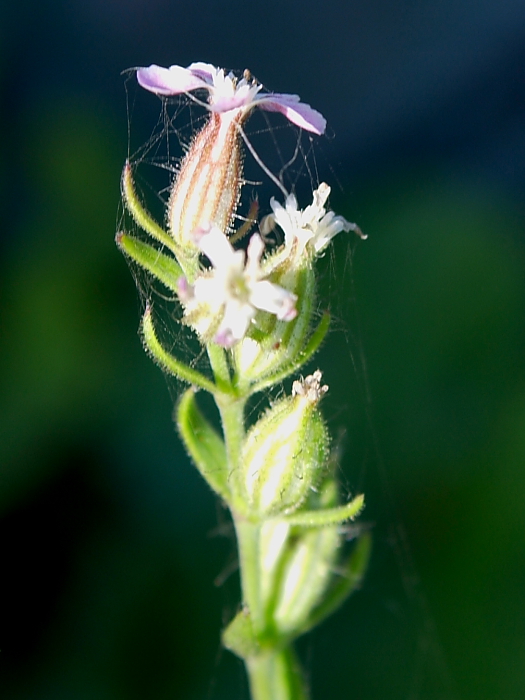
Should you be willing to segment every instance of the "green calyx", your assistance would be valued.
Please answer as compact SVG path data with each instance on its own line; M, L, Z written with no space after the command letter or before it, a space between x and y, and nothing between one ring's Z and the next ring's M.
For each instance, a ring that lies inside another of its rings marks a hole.
M329 439L327 431L316 405L317 401L310 401L299 394L279 401L264 414L250 430L247 435L242 455L242 473L248 511L259 516L293 512L303 503L310 491L320 483L327 460Z

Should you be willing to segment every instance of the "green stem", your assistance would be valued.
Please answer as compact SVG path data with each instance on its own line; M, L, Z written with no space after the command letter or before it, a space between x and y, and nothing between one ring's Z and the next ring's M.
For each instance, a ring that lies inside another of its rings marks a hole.
M243 603L250 617L252 634L261 644L258 651L244 656L244 660L249 678L252 700L309 700L307 694L300 667L290 643L272 637L271 620L267 618L268 609L261 590L262 571L260 547L261 523L237 517L235 523L238 545Z
M258 635L263 633L266 626L264 604L261 599L260 578L260 534L261 524L252 522L242 517L236 516L234 520L237 538L243 604L248 608L254 633Z
M266 603L263 599L261 588L261 558L260 547L262 522L251 520L246 512L246 505L242 480L242 449L245 437L244 412L246 399L215 393L215 399L220 412L227 458L232 497L230 503L235 525L238 543L242 593L242 600L250 619L254 645L259 650L243 655L249 678L252 700L308 700L300 668L290 643L283 647L283 640L273 639L267 616ZM262 641L263 649L258 646Z
M247 671L249 678L252 700L308 700L308 696L297 659L291 647L285 649L255 656L246 660Z
M220 413L229 471L229 478L232 483L232 500L229 505L234 510L242 511L245 502L241 477L241 468L242 449L245 436L244 418L245 398L240 398L227 394L220 394L216 392L214 398Z

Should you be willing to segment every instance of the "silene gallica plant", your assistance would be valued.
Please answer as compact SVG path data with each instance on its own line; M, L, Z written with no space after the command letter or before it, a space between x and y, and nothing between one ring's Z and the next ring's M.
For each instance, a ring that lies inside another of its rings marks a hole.
M186 95L208 113L203 127L194 134L174 177L167 207L165 229L148 214L136 191L131 163L124 165L122 191L125 208L146 237L119 232L116 239L121 252L162 283L179 309L180 320L198 340L209 370L198 371L193 361L166 349L158 335L153 305L147 304L140 329L146 351L163 370L188 386L179 399L175 414L178 431L188 453L205 480L231 512L237 538L242 594L238 612L222 633L222 644L245 661L253 700L305 700L309 693L292 646L294 639L322 621L360 584L369 557L370 541L368 533L359 535L350 554L341 554L345 523L354 519L363 507L363 495L341 503L328 431L319 407L327 388L318 369L303 378L298 373L312 358L328 332L329 314L317 315L316 263L337 233L352 231L362 236L358 227L327 208L330 186L320 183L304 210L276 177L264 170L281 190L283 201L271 198L267 216L234 229L242 184L245 149L265 169L242 128L255 109L279 113L299 128L318 135L325 133L325 118L295 95L265 92L246 70L241 79L203 62L187 66L137 68L138 84L159 96ZM270 399L260 415L246 407L250 397L282 385L282 381L292 377L291 392ZM218 409L220 430L203 409L201 392L210 394ZM281 244L267 242L271 230L277 231ZM247 236L255 223L258 230ZM239 248L243 236L248 243Z

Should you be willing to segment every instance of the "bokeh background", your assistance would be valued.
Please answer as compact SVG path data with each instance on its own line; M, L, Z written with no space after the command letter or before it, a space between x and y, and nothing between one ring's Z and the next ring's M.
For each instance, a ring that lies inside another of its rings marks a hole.
M367 582L339 613L300 644L314 698L373 700L487 700L525 697L525 242L525 4L520 0L268 1L86 0L40 2L4 3L0 10L0 190L3 196L1 237L0 422L0 695L7 700L248 699L242 665L219 647L219 630L237 606L235 575L215 586L236 557L225 514L182 452L171 421L174 389L143 353L137 333L140 303L131 275L113 240L119 216L119 176L128 151L128 123L137 142L150 135L159 103L150 95L128 121L122 70L133 66L207 61L238 70L247 67L271 90L296 93L326 114L331 130L318 146L333 169L333 207L361 225L370 239L356 246L341 238L327 266L327 289L336 287L337 328L318 360L332 389L325 405L335 436L344 427L342 481L346 489L367 491L366 519L373 526L375 547Z

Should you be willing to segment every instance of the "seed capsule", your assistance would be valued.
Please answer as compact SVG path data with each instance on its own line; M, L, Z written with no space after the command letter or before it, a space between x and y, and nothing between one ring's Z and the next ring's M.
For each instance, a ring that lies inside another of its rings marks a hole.
M328 453L328 434L317 407L318 402L327 389L320 384L321 373L317 372L302 381L294 383L294 394L276 403L250 430L247 437L243 456L244 482L250 512L262 515L292 512L301 505L309 493L320 481L323 475Z

